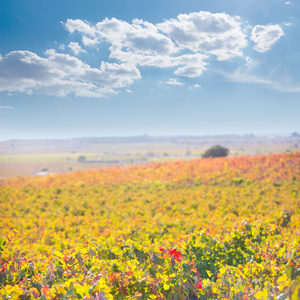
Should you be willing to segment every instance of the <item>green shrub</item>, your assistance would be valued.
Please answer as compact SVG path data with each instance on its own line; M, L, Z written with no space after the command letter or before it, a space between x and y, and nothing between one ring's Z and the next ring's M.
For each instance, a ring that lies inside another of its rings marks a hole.
M202 156L204 158L213 157L211 158L220 157L224 157L228 156L230 150L224 147L219 145L216 145L206 150Z

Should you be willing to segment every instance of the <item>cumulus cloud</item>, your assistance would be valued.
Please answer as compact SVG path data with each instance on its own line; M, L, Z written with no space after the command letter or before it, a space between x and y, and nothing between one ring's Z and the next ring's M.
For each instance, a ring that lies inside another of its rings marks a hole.
M169 81L166 82L167 84L172 85L182 86L185 85L181 82L177 80L179 79L175 78L170 78Z
M197 88L197 89L201 87L202 86L198 84L194 84L194 85L187 88L190 90Z
M202 11L201 12L186 14L181 14L175 19L168 20L157 25L159 29L173 39L180 49L188 49L194 52L199 52L213 54L217 56L218 60L226 60L236 56L243 56L242 49L247 46L246 35L242 32L241 23L238 17L234 17L224 13L218 13L214 14Z
M179 51L179 50L170 38L159 32L158 28L153 24L142 20L134 19L131 24L127 22L114 18L110 19L107 18L93 25L81 20L67 20L64 27L71 33L78 31L82 36L82 41L85 46L93 46L104 41L110 44L110 58L123 62L129 63L142 66L150 66L163 68L166 67L171 67L178 64L174 63L172 56Z
M107 18L93 25L85 21L79 20L66 20L65 27L70 33L79 32L82 36L82 41L85 46L93 46L104 41L110 43L110 58L120 61L142 66L147 66L161 68L171 68L176 67L175 74L180 76L193 77L201 76L206 69L207 64L206 60L212 55L216 56L218 60L227 60L234 57L243 55L242 49L247 46L247 41L238 17L233 17L224 13L214 14L207 12L197 12L199 13L183 14L179 15L176 19L167 20L158 24L153 24L139 19L135 19L130 23L115 18L109 19Z
M284 33L282 29L279 25L256 25L252 30L251 35L251 39L255 44L254 49L259 52L264 52L270 50L272 45L280 39L280 37L284 35Z
M87 51L81 48L81 46L76 42L70 42L68 46L68 47L73 51L74 55L77 55L81 53L81 52L86 53L87 53Z
M117 89L128 86L141 77L139 70L134 66L126 63L118 64L114 63L102 62L100 68L92 68L80 60L67 54L60 54L52 50L47 50L44 58L28 51L15 51L11 52L4 57L0 57L0 91L17 92L24 92L28 94L43 94L61 96L65 96L71 93L77 96L88 97L102 97L110 94L117 93Z
M197 77L202 75L206 68L208 55L200 53L188 54L180 54L181 49L173 42L171 38L162 33L158 26L142 20L134 19L131 24L114 18L110 19L106 18L102 22L98 22L95 26L80 20L67 20L65 27L70 33L77 31L82 34L82 41L84 45L89 46L105 41L111 44L110 49L110 58L126 63L134 64L140 66L147 66L159 68L171 68L176 67L175 74L188 77Z
M239 17L234 17L224 13L213 14L208 12L197 12L199 13L181 14L175 19L167 20L158 24L153 24L142 20L134 19L131 24L114 18L110 19L107 18L93 26L85 21L68 19L64 27L71 33L77 31L82 34L82 40L85 46L90 46L99 43L104 40L108 42L112 45L110 49L112 58L116 58L122 60L128 60L132 54L139 58L140 53L143 57L156 55L165 56L176 55L183 50L188 50L198 53L198 52L216 55L219 60L225 60L237 56L242 56L242 49L247 46L246 36L243 32Z
M121 49L125 48L134 51L135 53L150 54L165 54L169 55L177 51L175 46L171 39L158 32L158 28L154 25L148 22L142 20L134 19L131 24L115 18L110 19L106 18L102 22L98 22L95 26L81 20L70 20L69 18L65 24L66 29L71 33L77 31L83 35L83 43L87 46L93 45L105 40L115 46L110 50L112 51L116 48Z
M88 22L77 19L75 20L68 19L68 21L64 24L67 30L71 33L72 33L75 31L81 32L85 34L87 34L93 36L93 31Z
M43 57L29 51L12 51L2 58L0 54L0 91L5 91L9 93L19 92L64 96L70 94L85 97L99 97L118 93L119 89L123 88L130 93L129 87L133 82L141 77L140 67L167 68L176 76L195 78L201 76L210 66L218 61L228 61L237 57L244 57L243 50L248 45L246 33L248 25L237 16L232 16L225 13L213 13L201 11L188 14L181 14L174 18L155 24L138 19L128 22L113 18L107 18L95 24L79 19L74 20L68 19L63 25L70 34L78 33L81 38L81 43L75 42L70 42L67 47L63 44L59 45L59 49L64 52L68 46L74 55L58 53L54 50L47 50ZM255 44L255 49L259 52L266 52L284 33L279 25L256 25L252 30L250 38ZM114 63L99 60L99 67L92 67L74 56L84 52L95 56L99 55L95 50L96 46L102 43L108 44L109 57ZM167 85L184 85L178 79L170 78ZM247 56L244 61L246 66L254 65L254 61ZM254 78L245 78L253 82Z

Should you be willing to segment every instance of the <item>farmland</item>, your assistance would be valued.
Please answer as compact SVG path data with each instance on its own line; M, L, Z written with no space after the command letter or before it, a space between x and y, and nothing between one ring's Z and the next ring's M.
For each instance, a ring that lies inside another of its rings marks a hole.
M300 289L300 152L223 158L157 162L145 165L133 165L35 177L3 179L0 184L1 221L0 260L0 295L6 299L177 299L299 299Z
M80 171L119 166L135 165L146 164L159 161L162 162L180 160L187 160L200 158L204 151L213 145L220 144L230 149L230 156L239 156L291 152L297 151L300 146L300 137L287 136L285 137L267 137L250 135L242 136L233 135L223 136L209 136L197 137L181 136L159 137L147 136L127 137L85 138L58 140L15 140L0 142L0 178L5 178L21 176L31 176L37 174L42 170L46 170L50 173L67 173L73 171ZM86 160L78 162L78 158L84 156Z

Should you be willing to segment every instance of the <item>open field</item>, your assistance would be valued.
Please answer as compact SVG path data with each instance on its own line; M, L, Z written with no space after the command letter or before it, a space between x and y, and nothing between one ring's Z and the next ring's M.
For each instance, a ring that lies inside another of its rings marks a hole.
M46 170L51 173L67 173L65 172L111 167L118 165L123 166L135 164L143 164L155 162L173 161L180 159L187 160L199 158L205 150L213 145L220 144L230 149L230 156L249 155L289 152L297 151L300 146L300 137L262 137L248 136L244 137L238 136L204 137L154 137L142 136L140 137L116 138L93 138L66 140L46 140L24 141L14 141L0 142L0 178L4 178L22 176L31 176L36 174L42 170ZM86 161L77 162L80 156L84 156Z
M297 299L300 292L300 152L290 153L181 161L136 165L45 176L2 180L0 184L0 228L2 237L0 241L0 294L3 299L152 299L243 299Z

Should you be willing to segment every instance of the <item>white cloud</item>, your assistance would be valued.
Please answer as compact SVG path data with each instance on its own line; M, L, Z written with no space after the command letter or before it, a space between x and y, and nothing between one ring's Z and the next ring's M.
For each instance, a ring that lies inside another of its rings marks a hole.
M252 58L248 56L245 57L246 65L246 66L251 67L255 65L257 63L256 60L255 60Z
M174 74L191 78L194 77L198 77L202 75L203 71L205 71L208 63L204 61L209 57L206 55L201 55L203 54L194 54L182 55L175 58L174 61L173 65L182 65L184 66L178 68L174 73Z
M239 69L238 69L233 72L227 73L223 72L223 75L228 79L233 82L250 83L256 83L266 85L273 85L273 81L268 79L262 78L255 75L250 74L241 72Z
M135 19L130 23L115 18L109 19L107 18L100 22L94 25L82 20L67 20L64 27L71 33L78 31L82 36L82 41L85 46L93 46L104 41L110 43L110 58L120 61L142 66L148 66L160 68L168 68L177 67L175 74L180 76L193 77L201 76L207 65L206 61L211 54L217 56L218 60L226 60L236 56L243 56L242 50L247 44L246 36L244 34L238 17L233 17L227 14L214 14L207 12L198 12L200 13L185 14L179 15L177 19L166 20L164 23L154 24L141 20ZM185 52L191 52L187 55Z
M0 106L0 111L6 110L10 110L14 108L10 106Z
M76 55L77 55L83 52L83 53L87 53L87 51L81 48L81 46L76 42L70 42L68 46L73 52L75 56Z
M162 23L154 24L135 18L131 23L113 18L104 20L93 25L84 20L67 20L64 27L71 33L78 31L82 37L82 41L85 46L94 46L105 41L110 44L110 58L139 67L174 68L175 75L193 78L201 76L209 66L208 61L215 57L220 61L229 60L235 57L244 57L243 50L248 44L246 33L249 26L247 22L242 22L240 17L222 13L213 13L202 11L188 14L180 14L177 18L166 20ZM252 29L251 38L256 44L255 49L260 52L266 51L284 34L279 25L257 25ZM251 65L254 61L246 57L246 65Z
M126 89L126 92L129 93L133 93L133 91L129 89Z
M187 88L190 90L197 88L200 88L202 86L198 84L194 84L194 85Z
M176 76L183 76L189 78L195 78L200 76L208 69L219 68L215 66L216 60L225 61L244 56L244 66L249 69L255 66L256 61L249 57L245 57L242 50L248 45L246 33L249 34L247 22L243 22L238 16L233 16L223 13L214 13L200 11L188 14L180 14L175 18L156 24L137 19L127 22L115 18L105 19L95 24L82 20L73 20L69 19L63 24L70 34L79 32L82 42L80 46L78 42L70 42L68 46L75 56L84 52L97 57L99 49L95 46L102 43L107 43L109 48L109 58L118 63L112 63L99 60L99 67L93 68L79 59L69 54L58 53L54 50L47 50L43 57L29 51L12 51L4 57L0 56L0 90L8 93L23 92L29 94L42 94L64 96L71 93L83 97L99 97L118 93L118 89L123 88L130 94L131 90L127 87L142 76L138 68L143 67L168 68ZM256 25L252 30L250 38L255 44L255 49L259 52L266 52L284 33L279 25ZM167 84L181 86L182 82L174 78L170 78ZM248 75L241 78L254 83L256 78ZM63 43L57 47L63 51L67 48ZM232 80L236 80L233 75Z
M110 58L120 60L118 61L131 63L142 66L168 67L172 66L171 60L171 56L179 51L179 50L170 38L159 32L158 28L154 25L148 22L142 20L134 19L131 24L115 18L110 19L106 18L101 22L99 22L94 26L80 20L68 20L65 24L66 29L71 33L77 31L82 34L82 41L85 46L92 46L105 41L111 44L110 51Z
M175 19L168 20L157 25L159 29L173 39L180 49L188 49L194 52L199 52L213 54L217 56L218 60L226 60L236 56L243 56L242 49L247 46L246 35L242 32L241 23L238 17L234 17L224 13L219 13L213 14L209 12L200 11L202 12L187 14L181 14Z
M141 77L139 71L135 66L124 63L121 64L102 62L100 68L92 68L80 60L67 54L60 54L52 50L47 50L45 59L29 51L15 51L11 52L4 57L0 57L0 91L13 92L24 92L28 94L43 94L61 96L65 96L71 93L77 96L88 97L102 97L111 94L116 94L118 88L126 87Z
M175 78L170 78L168 82L166 82L167 84L172 85L182 86L185 85L181 82L177 80L179 79Z
M65 25L65 26L67 30L71 33L72 33L75 31L76 31L89 35L93 36L94 34L93 29L92 29L87 21L83 21L78 19L74 20L68 19L66 23L61 22Z
M281 38L280 37L284 35L282 28L278 25L256 25L252 30L251 35L251 39L255 44L254 49L259 52L264 52L270 50L272 45L277 41Z
M84 45L89 46L97 44L104 40L112 45L110 47L110 58L136 65L143 66L148 66L160 68L165 68L178 67L174 74L182 76L191 77L201 76L207 65L205 61L209 55L198 53L184 55L180 55L180 48L174 44L171 38L161 33L159 29L156 25L140 20L134 19L131 24L114 18L110 19L107 18L93 26L80 20L67 20L65 26L70 32L79 31L82 35L82 40Z
M290 1L286 1L285 4L288 5L292 3Z
M218 73L222 75L230 81L232 82L243 83L254 83L263 85L274 90L276 90L282 92L287 92L291 93L296 92L300 92L300 88L299 84L294 84L288 80L285 81L287 82L272 80L274 79L265 78L245 72L243 72L239 69L238 69L233 72L225 72L219 71Z
M85 39L85 45L94 43L98 43L104 40L110 43L115 47L122 49L124 47L133 51L136 53L149 54L164 54L169 55L177 51L174 44L171 39L158 32L158 28L154 25L148 22L142 20L134 19L131 24L115 18L110 19L106 18L101 22L99 22L94 26L80 20L67 20L65 25L68 31L72 33L76 30L82 34Z

